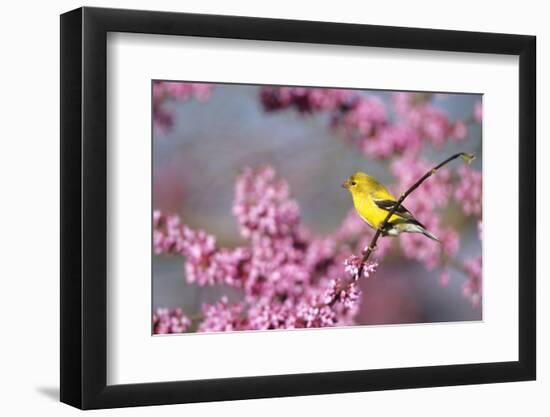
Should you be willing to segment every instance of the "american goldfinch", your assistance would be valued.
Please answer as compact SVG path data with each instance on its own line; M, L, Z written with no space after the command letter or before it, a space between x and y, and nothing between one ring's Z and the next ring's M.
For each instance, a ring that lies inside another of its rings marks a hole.
M341 185L351 193L356 211L367 224L374 229L378 229L398 200L380 183L374 178L362 172L356 172ZM429 238L439 242L439 239L432 234L401 204L392 216L391 216L382 232L383 235L398 236L401 232L421 233Z

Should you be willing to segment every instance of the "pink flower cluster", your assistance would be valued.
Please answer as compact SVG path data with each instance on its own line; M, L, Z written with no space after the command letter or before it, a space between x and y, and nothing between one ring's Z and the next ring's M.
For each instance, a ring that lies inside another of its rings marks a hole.
M451 122L446 113L433 105L431 101L433 94L401 92L393 94L394 109L399 116L408 126L413 128L418 133L420 137L430 141L436 147L440 147L449 139L453 139L459 141L465 139L469 133L466 124L462 121Z
M191 98L195 98L200 101L206 101L210 96L212 86L210 84L202 83L170 82L171 81L153 81L152 94L152 102L153 124L155 128L166 132L173 124L173 113L165 107L168 101L185 101Z
M466 271L467 275L467 280L463 286L463 293L465 297L469 298L474 306L478 306L480 304L482 293L482 261L481 257L474 257L476 258L467 259L464 263L464 267Z
M396 93L393 97L393 111L398 117L398 121L392 121L381 99L375 96L362 94L349 90L294 87L279 87L267 86L260 89L260 98L266 111L276 111L292 108L304 115L322 111L330 113L331 125L342 130L347 138L367 157L382 159L398 154L416 155L420 150L425 140L439 149L448 139L460 141L468 137L468 127L463 120L451 121L446 113L431 104L432 94L416 93Z
M483 114L482 103L481 101L477 101L474 106L473 118L476 123L481 123L482 121Z
M238 303L234 304L229 304L227 297L223 296L216 304L210 305L205 304L202 308L202 312L204 317L199 325L198 330L200 332L210 332L245 330L245 324L245 320L242 315L243 313L243 309L242 305Z
M280 295L276 297L265 296L255 300L244 301L230 304L225 296L217 303L213 305L202 305L203 319L197 330L201 332L251 330L284 329L324 327L353 324L354 318L357 313L361 294L357 280L353 278L344 280L338 278L330 280L323 279L324 284L317 287L313 286L299 297L293 296L286 298ZM374 273L377 264L369 263L366 267L367 272L364 277Z
M227 284L242 289L243 297L239 302L231 303L224 297L213 305L203 305L198 331L222 331L333 326L353 323L360 299L357 272L359 259L349 255L349 246L340 244L334 237L315 237L301 225L298 204L291 198L287 182L277 178L272 168L262 167L256 170L246 168L236 181L233 213L240 227L241 235L249 242L248 246L231 249L217 247L215 238L202 231L195 231L182 224L177 216L166 216L158 212L154 213L154 232L153 243L156 254L176 254L185 257L185 274L188 282L203 285ZM368 263L363 270L363 279L375 273L377 263Z
M458 169L459 179L459 183L455 191L455 199L461 204L465 214L470 215L480 216L482 211L482 176L480 172L463 165Z
M178 308L173 309L163 308L157 308L153 314L153 334L159 334L182 333L188 331L192 321L184 315L182 309Z
M263 166L256 173L250 168L245 168L236 183L235 196L233 207L233 213L240 227L241 235L245 238L260 238L264 236L281 237L293 234L300 220L300 215L297 202L289 198L289 188L285 180L276 180L274 171L271 167Z
M360 256L351 255L344 261L345 271L356 281L361 277L367 278L376 271L377 265L376 263L371 263L364 265L361 272L363 276L359 277L359 273L363 262Z
M207 234L202 230L195 231L186 226L181 224L179 217L173 215L169 216L162 215L158 210L153 213L153 249L156 254L179 254L186 258L185 269L186 280L190 283L196 283L201 286L207 285L224 284L237 286L243 283L244 266L250 258L250 254L247 248L238 247L234 249L217 248L215 237Z
M348 272L346 279L337 278L328 280L323 279L324 284L320 286L311 288L309 292L293 301L289 298L280 303L264 299L257 303L252 303L248 315L247 329L260 330L283 328L301 328L324 327L353 324L354 318L357 313L361 295L357 275L353 276ZM365 265L363 277L367 278L376 271L377 264L369 262Z
M350 90L336 89L295 87L285 87L265 86L260 89L260 98L265 110L270 111L281 110L289 108L293 108L301 113L311 113L323 110L336 110L351 104L354 98L354 94Z

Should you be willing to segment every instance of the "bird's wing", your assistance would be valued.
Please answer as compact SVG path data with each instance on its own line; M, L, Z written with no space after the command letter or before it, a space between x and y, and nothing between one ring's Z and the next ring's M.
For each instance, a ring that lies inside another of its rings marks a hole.
M417 224L424 229L424 226L417 220L414 217L403 205L399 205L398 209L393 213L397 216L401 218L407 222ZM397 203L397 201L393 200L380 200L374 199L374 204L381 209L388 211L389 213Z

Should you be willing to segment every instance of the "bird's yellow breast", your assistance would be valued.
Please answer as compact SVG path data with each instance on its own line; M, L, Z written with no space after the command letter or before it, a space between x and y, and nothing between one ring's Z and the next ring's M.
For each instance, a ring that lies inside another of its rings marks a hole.
M372 228L377 229L385 219L388 213L389 212L378 207L374 202L371 196L366 193L360 193L352 193L353 200L355 208L359 214ZM389 220L389 224L400 218L393 214Z

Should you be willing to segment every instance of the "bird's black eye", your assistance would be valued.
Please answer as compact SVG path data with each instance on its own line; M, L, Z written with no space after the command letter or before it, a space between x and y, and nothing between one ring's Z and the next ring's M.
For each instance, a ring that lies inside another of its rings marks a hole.
M356 184L356 182L355 181L351 181L350 185L353 186L357 185Z

